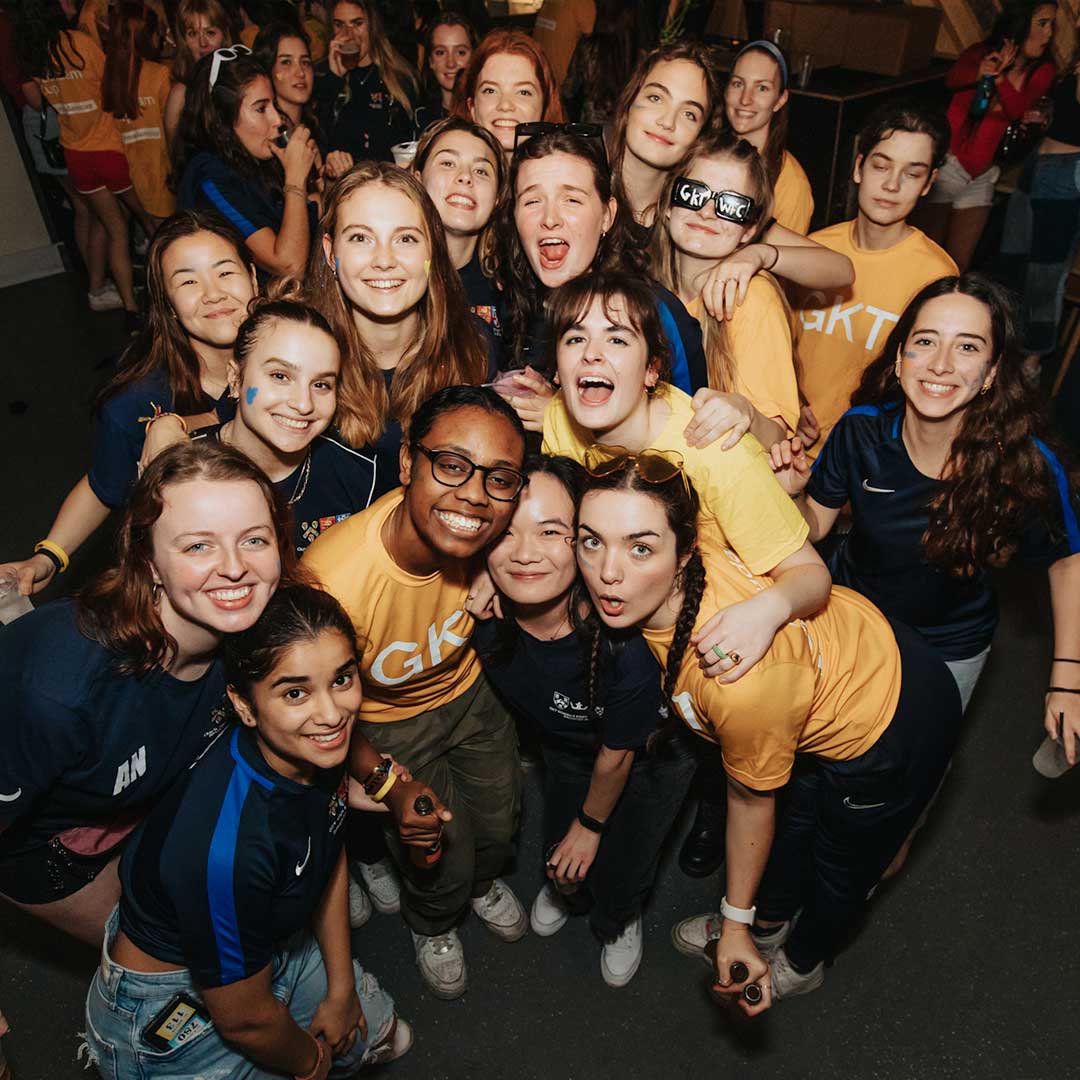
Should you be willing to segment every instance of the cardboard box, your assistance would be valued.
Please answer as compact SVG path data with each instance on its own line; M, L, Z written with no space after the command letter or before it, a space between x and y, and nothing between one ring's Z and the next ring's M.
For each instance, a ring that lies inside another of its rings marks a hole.
M890 76L896 76L927 67L932 60L942 17L941 8L906 7L876 8L863 7L851 12L846 29L843 65L856 70Z
M802 54L812 54L815 68L841 65L854 70L893 76L926 67L932 59L942 14L939 8L898 6L884 7L872 4L836 4L805 2L801 0L767 0L765 12L765 36L772 39L778 29L782 34L782 44L792 65L797 65Z

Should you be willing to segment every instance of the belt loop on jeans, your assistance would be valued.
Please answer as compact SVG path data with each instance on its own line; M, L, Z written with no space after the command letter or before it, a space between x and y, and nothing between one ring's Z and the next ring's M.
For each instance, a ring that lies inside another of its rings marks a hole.
M111 1001L115 999L115 994L125 970L113 962L109 953L109 947L119 928L119 906L117 905L110 914L105 925L99 965L99 970L103 992L107 991L107 996Z

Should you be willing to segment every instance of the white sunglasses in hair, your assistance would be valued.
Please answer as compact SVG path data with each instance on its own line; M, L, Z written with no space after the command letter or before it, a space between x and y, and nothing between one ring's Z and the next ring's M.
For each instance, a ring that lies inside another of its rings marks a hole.
M222 62L234 61L241 56L251 56L252 50L241 43L230 47L220 48L214 51L209 80L209 85L211 89L215 86Z

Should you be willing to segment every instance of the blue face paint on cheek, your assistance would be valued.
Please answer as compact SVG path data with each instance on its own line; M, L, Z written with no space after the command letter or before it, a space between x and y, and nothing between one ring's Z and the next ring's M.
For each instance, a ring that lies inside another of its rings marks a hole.
M249 406L253 404L258 391L258 387L250 387L246 389L246 402Z
M913 351L908 351L903 354L903 359L912 359L916 358L916 353Z
M335 255L335 267L334 271L335 273L335 277L339 276L340 272L340 259Z

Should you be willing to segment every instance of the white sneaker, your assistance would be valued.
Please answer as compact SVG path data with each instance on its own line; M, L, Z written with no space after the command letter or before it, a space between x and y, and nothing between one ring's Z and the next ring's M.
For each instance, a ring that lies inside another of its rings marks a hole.
M540 936L546 937L554 934L564 926L569 917L569 912L562 896L549 880L536 896L530 912L530 925L533 931Z
M124 303L114 283L110 282L96 290L88 291L87 296L89 306L92 311L99 312L123 309Z
M712 962L703 950L709 941L719 938L723 923L723 915L714 912L688 918L681 921L672 928L671 939L675 949L684 955L701 959L708 966L712 967Z
M450 1000L461 996L467 988L467 977L462 944L455 930L451 929L441 934L429 936L421 935L411 931L418 965L422 976L431 993L440 998Z
M606 984L612 987L623 987L630 981L640 966L643 950L641 919L639 915L627 922L622 931L617 937L604 945L601 957L601 973Z
M795 920L788 920L771 929L767 933L751 932L751 939L764 959L770 960L779 952L790 935Z
M391 1038L370 1049L363 1058L362 1063L365 1067L384 1064L396 1060L404 1055L411 1047L414 1038L411 1026L399 1016L396 1020L393 1034Z
M383 914L392 914L400 911L401 899L401 888L396 869L388 859L383 859L371 864L355 861L350 867L358 872L367 890L370 899L376 910Z
M528 917L522 905L510 888L500 879L496 878L485 896L471 900L472 909L494 935L508 942L517 941L525 934L528 926Z
M780 1000L809 993L821 987L824 982L824 962L819 962L809 973L803 974L797 971L792 967L785 951L781 948L769 958L772 992L773 1000Z
M349 875L349 921L351 929L357 929L365 925L372 915L372 904L364 888Z

